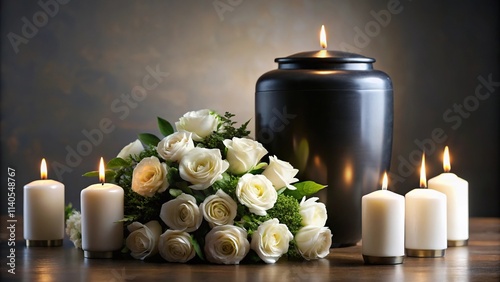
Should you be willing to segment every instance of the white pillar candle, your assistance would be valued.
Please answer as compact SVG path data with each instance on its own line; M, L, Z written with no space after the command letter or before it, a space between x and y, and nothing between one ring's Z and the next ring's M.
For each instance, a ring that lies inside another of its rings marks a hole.
M447 246L446 201L446 195L435 190L423 188L417 188L405 194L405 241L406 255L418 257L440 257L444 256ZM421 178L421 187L426 187L425 166L425 156L422 157Z
M64 225L65 205L64 185L58 181L47 179L47 169L45 159L42 159L41 170L41 176L42 180L37 180L25 185L23 199L24 236L27 246L61 246L64 238Z
M118 221L123 220L124 212L124 190L119 186L108 183L104 183L104 165L101 157L100 174L101 184L91 185L81 191L81 220L82 248L84 251L84 256L88 258L112 258L112 252L120 250L123 245L123 223Z
M405 252L404 235L405 202L404 197L393 192L387 190L387 175L385 172L382 186L382 190L375 191L362 197L362 252L365 262L369 264L399 264L403 262Z
M428 188L436 190L445 194L447 198L447 234L448 246L462 246L466 245L469 237L469 219L468 196L468 182L455 174L448 172L451 170L451 166L448 146L445 146L443 166L445 172L433 178L429 179L428 184Z

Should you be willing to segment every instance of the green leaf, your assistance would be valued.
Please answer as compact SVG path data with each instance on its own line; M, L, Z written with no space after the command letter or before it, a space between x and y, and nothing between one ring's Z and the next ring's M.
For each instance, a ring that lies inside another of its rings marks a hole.
M162 118L158 117L157 119L160 132L165 136L167 136L175 132L172 125L166 120Z
M183 193L183 191L179 189L176 189L173 188L169 189L169 192L171 196L176 197L177 197Z
M99 177L99 172L97 171L91 171L86 173L85 173L81 176L88 177Z
M129 165L131 164L127 161L121 158L117 157L112 159L107 163L106 167L111 169L124 167Z
M264 171L268 164L264 162L261 162L251 169L248 173L254 174L254 175L258 174L262 174L263 170Z
M205 259L202 251L199 244L194 238L192 235L190 238L191 244L192 244L194 248L196 253L201 260L205 261Z
M298 189L294 190L286 189L282 194L287 195L291 196L300 201L304 196L308 197L328 186L319 184L313 181L305 181L293 184L291 184L297 188Z
M76 211L73 207L71 201L69 204L65 206L65 221L67 221L70 216Z
M148 145L157 146L157 145L161 140L156 136L152 134L148 133L141 133L143 134L139 134L138 139L146 145Z
M116 175L116 172L113 170L106 169L105 172L105 182L113 182ZM82 175L85 177L94 177L98 178L99 176L99 172L97 171L91 171L84 174Z

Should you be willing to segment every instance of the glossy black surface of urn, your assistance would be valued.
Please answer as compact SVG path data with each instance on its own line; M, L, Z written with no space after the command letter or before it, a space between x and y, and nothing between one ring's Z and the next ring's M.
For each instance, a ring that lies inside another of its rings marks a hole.
M380 179L384 171L389 169L392 146L393 114L393 94L392 83L388 75L373 68L374 59L355 54L345 52L321 50L321 51L300 53L284 58L276 58L280 68L266 73L259 78L256 85L255 107L256 115L256 137L272 155L289 162L300 171L298 177L301 181L310 179L329 186L317 195L327 205L328 217L327 225L332 230L334 247L354 245L361 239L361 196L380 188Z

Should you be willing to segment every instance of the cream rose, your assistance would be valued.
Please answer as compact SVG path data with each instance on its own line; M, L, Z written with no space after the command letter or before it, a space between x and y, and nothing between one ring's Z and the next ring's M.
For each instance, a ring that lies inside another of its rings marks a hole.
M170 135L169 135L164 138L158 143L157 150L158 153L163 159L178 162L183 156L185 154L190 150L194 148L194 143L191 137L192 134L188 132L176 132Z
M159 244L159 252L162 258L163 258L169 262L178 262L183 263L187 262L192 259L195 255L195 250L190 240L190 236L188 232L177 230L173 230L169 229L160 235Z
M238 264L248 253L250 249L250 245L247 239L247 232L242 228L232 225L223 225L221 226L217 226L210 230L205 237L205 245L204 249L206 258L209 262L223 264Z
M191 195L183 193L176 198L167 202L162 205L160 213L160 217L167 226L172 229L190 232L194 231L198 229L202 222L203 216L198 207L196 203L196 199Z
M272 184L264 175L244 174L239 180L237 184L236 191L236 195L240 203L248 207L251 212L257 215L265 216L268 209L272 208L277 200L277 193Z
M81 216L80 212L76 211L73 211L66 221L66 226L65 231L69 238L73 243L76 249L77 248L82 248L82 244L81 225Z
M280 160L275 156L270 156L269 159L270 160L269 164L262 174L264 175L272 182L275 189L278 190L286 186L289 190L294 190L297 188L290 184L298 181L298 179L294 176L298 173L298 169L293 168L290 163Z
M118 153L117 157L124 159L125 159L131 155L139 155L144 149L144 148L140 140L139 141L138 139L133 142L127 145Z
M160 193L165 191L169 187L169 183L167 177L167 167L165 163L161 163L157 157L153 156L146 158L142 159L133 170L132 183L132 190L137 193L143 196L148 197L152 197L156 192Z
M138 222L134 222L130 224L127 228L131 232L126 240L126 244L127 248L131 251L131 256L137 259L143 260L154 255L158 253L158 242L161 232L161 227L158 221L150 221L144 225Z
M200 141L207 136L211 135L215 131L216 131L219 124L220 118L209 110L207 109L196 111L191 111L184 114L175 124L177 131L186 131L192 133L192 139L196 141Z
M251 247L265 263L274 263L278 261L280 257L288 251L289 246L289 242L293 239L293 235L285 224L280 224L278 219L274 218L261 224L256 231L252 234Z
M309 225L314 226L321 227L325 226L327 219L327 210L325 204L320 202L315 202L320 199L317 197L312 197L306 200L304 196L300 204L300 208L299 212L302 217L302 223L304 227Z
M326 257L329 253L332 241L331 238L332 237L330 229L327 227L309 226L305 226L300 229L295 236L295 240L297 244L298 249L300 253L304 259L309 260L317 259Z
M257 165L263 156L264 157L268 151L264 148L262 144L256 141L246 138L240 138L234 137L231 139L227 139L223 141L223 142L227 149L227 159L229 163L229 171L234 174L243 174L247 172Z
M228 195L224 191L219 189L214 195L209 196L200 204L200 208L206 221L208 222L210 227L221 225L229 225L233 224L235 218L237 213L237 203Z
M229 165L227 161L222 159L222 156L219 149L195 148L184 155L179 164L179 171L181 178L193 184L189 186L189 187L195 190L203 190L209 187L216 181L222 178L222 173L228 169Z

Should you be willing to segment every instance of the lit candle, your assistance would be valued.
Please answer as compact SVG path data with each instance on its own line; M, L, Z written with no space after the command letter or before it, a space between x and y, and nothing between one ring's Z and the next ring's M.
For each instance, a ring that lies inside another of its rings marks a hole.
M404 232L405 202L404 197L386 189L388 185L387 174L385 173L383 179L382 190L375 191L362 197L362 252L365 263L370 264L399 264L403 263L405 251L404 248Z
M58 181L47 179L47 168L45 159L42 159L40 171L41 171L41 180L34 181L24 186L24 194L23 198L24 202L23 212L24 222L24 236L27 247L38 246L61 246L64 238L64 203L65 199L64 190L64 185Z
M447 234L448 246L462 246L467 245L469 234L469 226L468 189L468 182L453 173L450 173L451 165L448 146L446 146L444 151L443 166L445 172L433 178L428 180L428 187L441 192L445 194L447 198Z
M426 189L425 156L423 154L420 175L420 188L413 189L405 195L405 241L406 255L414 257L441 257L445 255L445 251L447 247L446 201L446 195L435 190L430 189Z
M121 249L123 242L123 223L118 221L123 220L124 212L124 190L119 186L108 183L104 183L105 176L103 159L101 157L99 169L99 176L100 184L91 185L81 191L81 220L82 248L84 251L84 257L89 258L111 258L113 252Z

